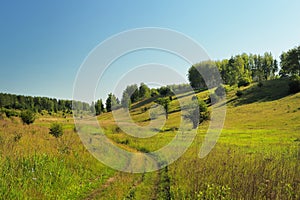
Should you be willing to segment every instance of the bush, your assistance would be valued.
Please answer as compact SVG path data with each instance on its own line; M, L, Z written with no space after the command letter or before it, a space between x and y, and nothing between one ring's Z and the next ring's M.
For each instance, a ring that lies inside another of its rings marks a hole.
M219 96L215 93L212 94L211 93L209 99L207 103L212 105L218 102L219 100Z
M225 88L224 87L220 85L215 91L215 94L220 97L223 97L226 93Z
M258 84L258 87L262 87L263 85L262 81L261 83L260 81Z
M18 116L18 112L17 112L14 110L7 109L3 108L5 109L1 110L1 113L5 113L5 114L8 118L13 117L17 117Z
M50 134L56 137L57 138L63 135L63 129L62 125L57 123L53 123L50 128L50 130L49 134Z
M197 103L199 104L196 106L192 106L191 110L187 113L189 114L184 115L185 118L192 121L193 125L193 129L197 128L199 123L200 125L203 121L211 119L210 118L210 111L208 109L207 105L203 100L199 100Z
M22 111L20 116L24 124L28 124L28 125L34 122L35 120L35 114L34 112L29 110L24 110L26 111Z
M239 89L236 93L236 97L237 96L239 97L243 95L243 92L240 90Z
M289 84L289 90L291 94L293 94L299 92L300 92L300 76L292 76Z
M250 85L251 81L249 78L243 77L245 78L241 78L238 83L238 87L245 86L246 86Z

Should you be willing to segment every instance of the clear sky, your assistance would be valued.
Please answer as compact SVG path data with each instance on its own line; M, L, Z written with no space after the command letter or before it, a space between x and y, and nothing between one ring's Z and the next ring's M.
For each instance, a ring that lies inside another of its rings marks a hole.
M242 1L234 0L224 1L204 0L186 1L176 0L162 1L158 0L148 1L135 0L105 1L79 1L75 0L63 1L59 0L39 1L25 0L27 1L1 0L0 5L0 92L39 96L46 96L72 99L73 83L80 65L92 49L107 38L122 31L134 28L149 27L159 27L173 29L189 36L202 45L212 59L219 59L228 58L232 55L243 53L257 53L261 54L267 51L278 57L281 53L300 44L300 0L252 0ZM111 79L107 78L106 87L98 88L97 96L105 98L107 93L110 92ZM185 66L186 72L189 66Z

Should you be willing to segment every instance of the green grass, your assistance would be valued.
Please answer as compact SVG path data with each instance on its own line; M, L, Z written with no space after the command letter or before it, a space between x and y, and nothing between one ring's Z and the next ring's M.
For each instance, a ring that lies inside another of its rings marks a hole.
M89 199L300 199L300 94L288 95L287 80L282 79L263 82L263 87L258 87L256 83L239 89L244 93L239 98L235 94L238 88L228 88L227 99L227 113L224 127L217 143L211 152L202 160L198 156L209 122L200 125L197 136L190 147L180 158L170 165L158 171L148 173L136 174L117 172L105 166L90 155L84 147L74 129L73 119L69 117L42 115L31 126L23 125L17 117L0 119L0 171L0 199L81 199L85 197ZM98 119L107 137L120 147L128 151L137 152L151 152L159 149L169 143L176 136L181 116L179 101L185 102L191 98L191 94L183 94L171 102L169 118L164 126L156 130L157 134L149 138L138 138L125 134L116 124L110 112L100 115ZM152 99L136 103L132 106L131 117L140 126L148 126L150 117L149 108L154 105ZM56 139L49 134L49 127L54 121L64 124L64 137ZM208 99L208 90L196 94L199 98ZM90 131L101 134L95 128L91 126ZM125 119L122 123L129 123Z
M259 87L255 84L241 89L244 93L240 98L236 97L235 93L237 89L232 88L227 95L227 114L224 128L216 146L206 158L202 159L197 157L208 126L207 122L199 127L199 134L190 148L181 158L168 167L168 177L170 177L170 198L175 199L297 199L300 195L300 165L300 141L300 110L300 94L288 95L286 85L286 80L271 80L263 83L263 87ZM178 126L178 120L179 112L172 112L166 124L156 136L146 139L134 138L122 132L116 133L108 132L107 136L118 143L126 142L126 146L137 149L143 147L150 151L156 150L167 144L175 135L177 131L163 131ZM132 112L132 116L138 124L142 125L149 115L135 108ZM100 119L104 125L112 126L111 118ZM170 110L178 110L178 102L173 101ZM206 99L208 94L207 91L196 94L201 98ZM135 188L135 194L141 193L146 185ZM148 185L159 184L159 181L152 180ZM159 199L159 191L156 187L156 198ZM152 172L152 176L157 177L161 174ZM192 98L182 94L183 98ZM148 102L145 106L152 106Z

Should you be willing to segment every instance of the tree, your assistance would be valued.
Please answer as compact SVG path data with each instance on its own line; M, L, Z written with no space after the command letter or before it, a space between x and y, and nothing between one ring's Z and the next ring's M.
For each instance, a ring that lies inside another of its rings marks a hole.
M195 89L200 90L207 89L208 84L209 85L212 86L217 79L218 78L214 76L219 72L216 71L217 69L216 63L214 61L208 60L209 61L204 61L196 64L191 67L188 72L188 79L192 88ZM202 77L202 76L206 76L207 77ZM201 71L201 75L200 73Z
M151 96L150 89L146 84L142 83L141 82L139 89L139 93L138 91L139 95L139 98L142 99L149 98Z
M52 123L49 129L50 130L49 133L50 134L56 137L57 138L63 135L63 128L61 124L57 123L53 123L53 125Z
M139 99L139 90L137 85L135 84L127 86L125 90L124 89L123 93L127 93L130 98L132 104L133 103L134 103L138 101Z
M95 105L95 109L96 115L99 115L103 113L104 111L104 106L102 102L102 99L100 99L96 101Z
M92 101L90 108L91 113L95 113L96 111L95 107L95 103L93 102Z
M29 110L24 110L26 111L22 111L20 116L23 122L23 123L28 125L34 122L35 120L35 113Z
M121 102L123 108L127 108L130 109L131 105L131 100L129 96L126 92L123 92L123 94Z
M150 91L151 93L151 97L155 97L159 95L159 93L157 89L153 88L152 87Z
M192 103L190 106L189 111L188 109L188 114L184 115L185 118L191 121L192 121L193 125L193 129L197 128L199 124L200 124L204 121L209 119L210 117L210 113L208 110L207 105L203 100L199 100L195 95L195 98L192 98Z
M159 94L164 97L174 95L169 86L161 86L163 87L159 88Z
M274 70L273 67L274 67L273 63L274 61L273 57L271 53L268 53L266 52L263 57L262 68L262 69L264 80L267 80L273 75L275 74L272 74Z
M280 57L281 61L280 63L282 70L281 68L280 74L283 75L299 75L300 77L300 46L299 46L297 47L296 47L287 51L288 52L283 52Z
M106 101L106 108L107 112L111 112L114 108L115 109L118 104L117 103L117 99L115 95L111 93L108 95L108 97Z
M166 114L166 119L168 119L169 107L170 102L171 102L170 98L158 98L155 102L161 105L162 105L165 110Z

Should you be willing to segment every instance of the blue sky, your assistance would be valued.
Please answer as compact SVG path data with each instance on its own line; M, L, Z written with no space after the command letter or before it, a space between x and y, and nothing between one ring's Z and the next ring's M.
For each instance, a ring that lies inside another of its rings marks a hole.
M296 0L284 1L267 0L263 1L256 0L248 1L210 1L206 0L200 1L140 1L136 0L112 1L60 1L56 0L48 1L6 1L2 0L0 4L0 92L39 96L47 96L59 98L72 98L73 84L79 67L92 49L110 36L129 29L145 27L159 27L173 29L189 36L199 43L207 52L212 59L223 59L239 53L257 53L272 52L275 57L279 56L282 52L299 45L300 33L300 1ZM96 97L105 98L107 93L112 90L111 85L113 80L106 78L104 83L97 90ZM177 70L185 74L189 66L186 65ZM115 73L119 70L117 66L109 73ZM172 59L169 55L164 59Z

